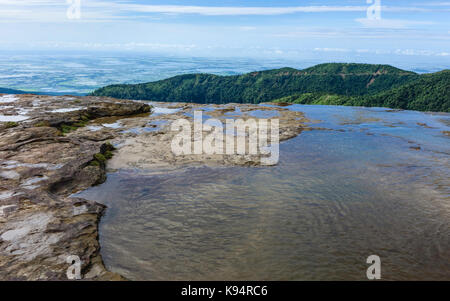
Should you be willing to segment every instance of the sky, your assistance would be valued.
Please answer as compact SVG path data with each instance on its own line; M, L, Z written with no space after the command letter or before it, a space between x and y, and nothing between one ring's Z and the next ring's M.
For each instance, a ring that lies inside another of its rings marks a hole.
M430 60L438 62L450 62L450 2L427 0L392 1L384 0L351 0L331 1L311 0L307 1L295 0L184 0L147 0L0 0L0 50L26 51L45 50L148 52L169 54L209 56L303 57L395 57L413 60Z

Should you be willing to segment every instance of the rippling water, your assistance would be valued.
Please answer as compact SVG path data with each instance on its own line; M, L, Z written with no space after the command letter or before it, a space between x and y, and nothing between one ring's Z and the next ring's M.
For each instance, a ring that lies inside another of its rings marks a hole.
M449 131L450 114L433 114L372 108L293 105L290 109L304 111L307 117L317 121L311 125L315 129L281 144L280 165L268 168L225 167L219 168L193 167L167 172L159 170L121 171L109 174L106 183L83 192L79 196L105 203L109 208L99 227L102 253L107 268L135 280L366 280L366 258L373 254L380 256L382 263L382 278L386 280L450 280L450 143L445 131Z

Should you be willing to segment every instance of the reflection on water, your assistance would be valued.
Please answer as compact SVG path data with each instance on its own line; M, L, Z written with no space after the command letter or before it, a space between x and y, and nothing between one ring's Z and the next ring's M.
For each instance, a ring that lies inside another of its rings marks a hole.
M342 107L300 106L290 107L306 112L307 118L324 121L311 126L330 129L305 132L298 137L281 144L280 165L268 168L225 167L221 168L193 167L167 172L159 170L121 171L109 175L106 183L83 192L79 196L105 203L109 208L101 223L100 237L106 267L131 279L142 280L364 280L367 267L366 258L374 253L382 259L382 278L388 280L431 279L450 280L450 167L448 157L450 150L449 138L441 133L449 128L442 120L448 120L449 115L436 115L414 112ZM425 123L431 127L419 126L417 122ZM420 150L409 148L420 145Z

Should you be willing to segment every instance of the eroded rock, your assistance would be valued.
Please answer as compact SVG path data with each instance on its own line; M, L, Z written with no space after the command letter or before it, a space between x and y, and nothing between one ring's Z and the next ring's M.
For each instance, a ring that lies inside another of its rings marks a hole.
M75 255L81 259L82 275L84 279L121 280L121 276L110 272L104 268L99 251L98 232L98 222L105 208L103 205L81 199L71 198L70 194L105 181L105 162L98 163L93 156L104 152L107 140L115 137L114 133L107 132L97 133L86 132L82 135L73 135L77 130L93 120L101 117L134 115L150 112L151 107L146 104L105 98L59 97L28 95L20 95L10 99L9 106L0 108L0 115L5 116L27 115L25 119L13 125L0 121L0 280L67 280L66 272L69 265L66 261L68 256Z

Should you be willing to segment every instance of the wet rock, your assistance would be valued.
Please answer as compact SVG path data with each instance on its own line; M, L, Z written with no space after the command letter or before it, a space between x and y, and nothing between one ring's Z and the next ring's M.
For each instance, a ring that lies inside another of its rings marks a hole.
M304 124L308 121L301 112L291 111L285 108L277 107L267 107L250 104L237 104L215 105L190 104L186 106L181 106L170 104L170 107L183 109L177 112L154 116L150 116L150 120L154 122L165 120L169 122L156 130L135 134L131 133L114 139L113 142L120 145L114 156L108 163L108 167L113 170L119 169L136 168L148 169L161 167L168 168L187 164L216 166L231 165L244 166L248 167L261 166L261 159L265 156L260 153L252 155L248 154L248 138L252 133L246 132L246 155L234 154L230 155L224 154L192 154L177 156L171 151L171 143L177 133L171 130L171 120L185 119L193 123L193 111L205 111L203 116L204 120L211 118L218 119L225 127L226 121L231 118L235 120L240 119L246 121L250 119L259 120L264 119L269 121L276 118L279 122L279 142L296 137L308 127ZM123 125L121 131L131 127L142 127L141 121L137 118L133 119L121 120ZM252 116L253 112L275 112L271 118L257 118ZM224 132L222 144L226 145L226 141L236 139L236 135ZM156 106L161 107L168 105L161 103L152 103ZM203 139L209 134L204 132ZM191 138L195 133L191 132Z
M423 123L417 122L416 124L422 127L426 128L433 129L433 127L431 127L425 123Z
M106 151L107 140L115 137L114 132L108 131L94 132L80 130L88 123L100 117L127 116L151 112L151 108L148 104L106 98L84 97L72 97L70 102L63 97L20 95L15 97L2 114L26 114L29 118L19 122L13 127L5 126L1 121L0 132L0 280L67 280L66 272L69 266L66 260L68 256L78 256L81 261L81 270L83 279L120 280L124 278L105 269L99 252L100 248L98 240L98 222L105 209L104 205L75 198L70 198L70 194L103 182L106 178L105 173L105 164L96 164L95 155ZM69 126L69 131L61 125Z

